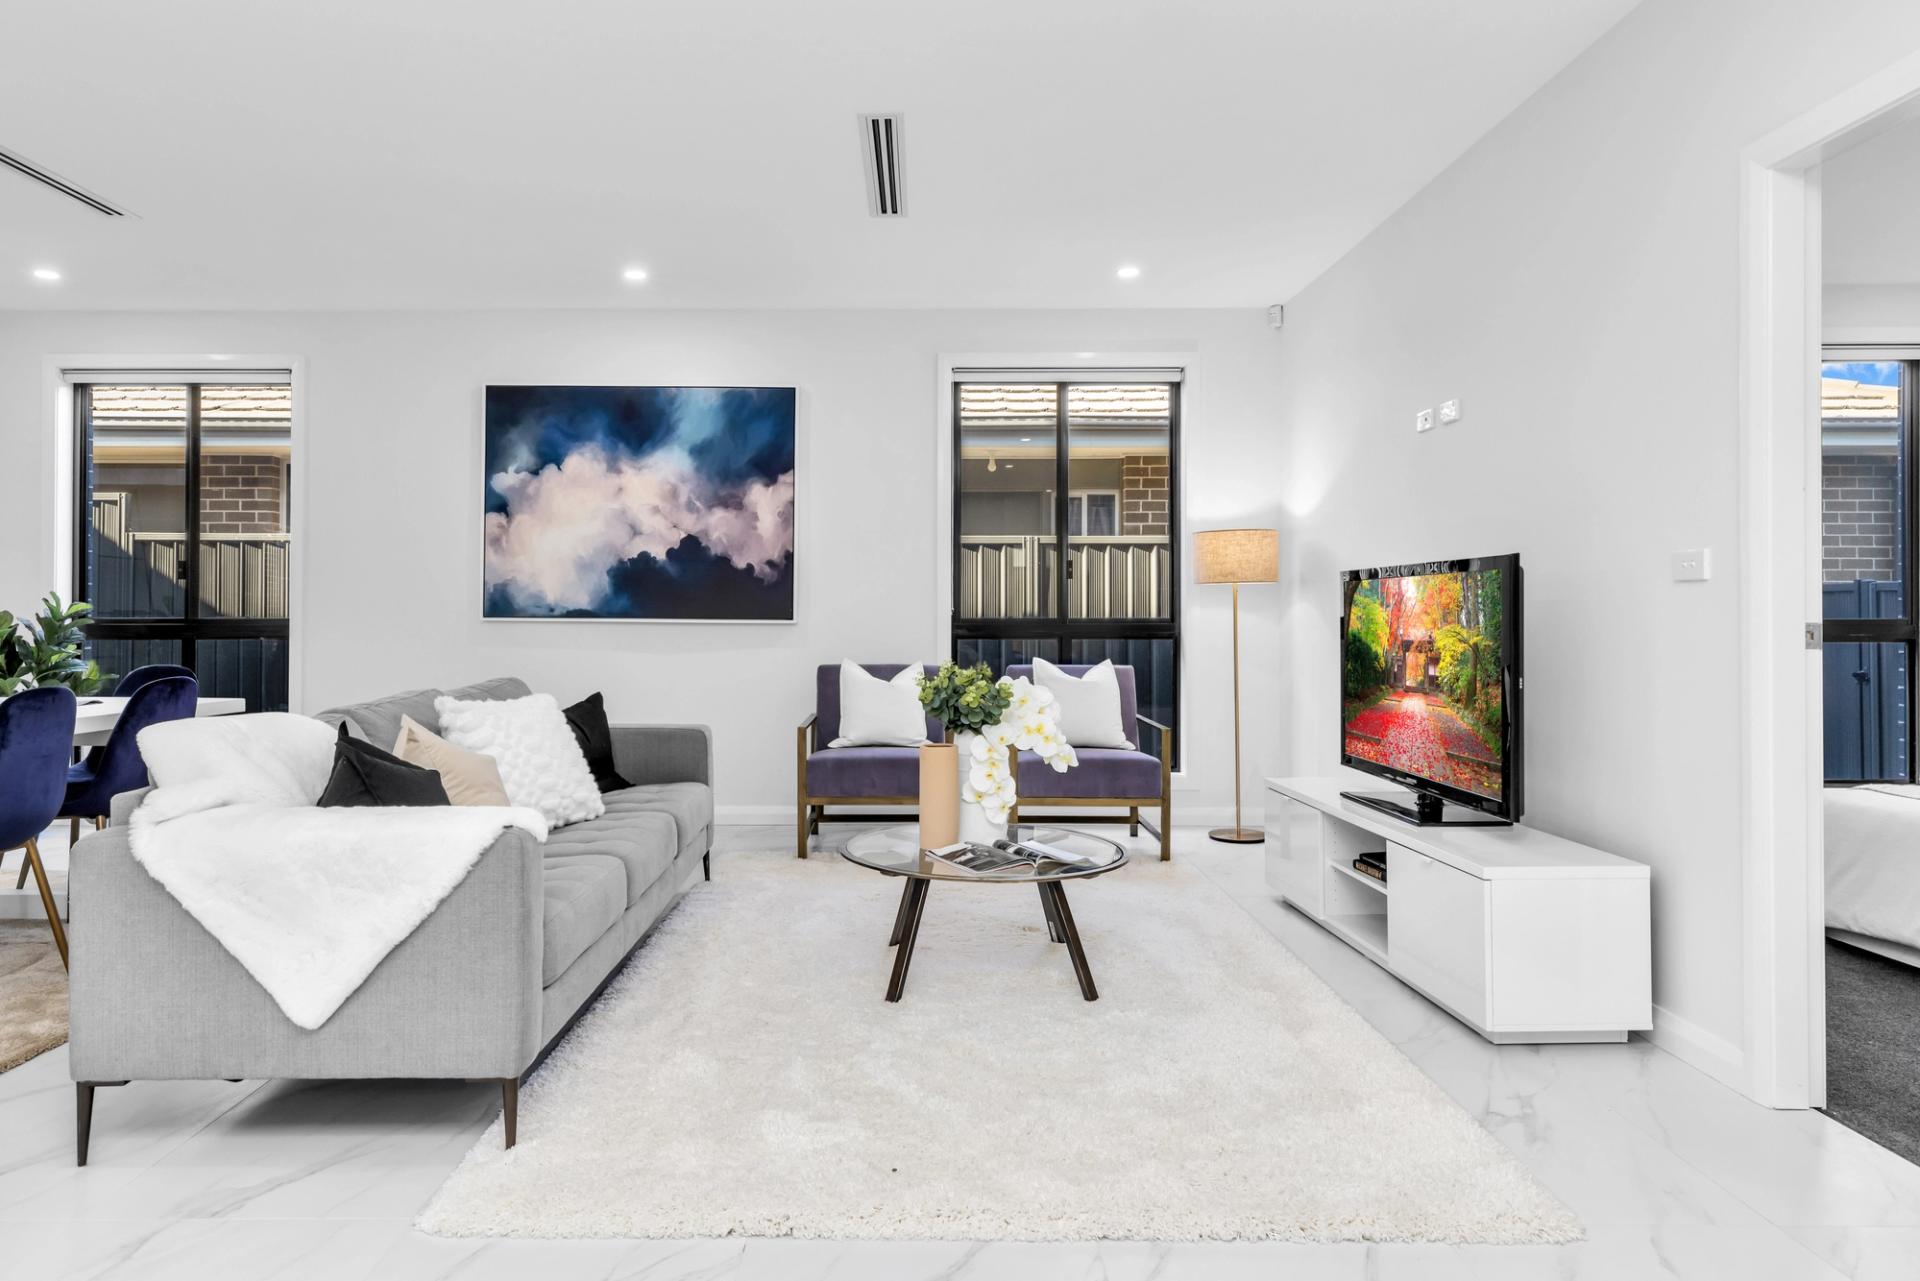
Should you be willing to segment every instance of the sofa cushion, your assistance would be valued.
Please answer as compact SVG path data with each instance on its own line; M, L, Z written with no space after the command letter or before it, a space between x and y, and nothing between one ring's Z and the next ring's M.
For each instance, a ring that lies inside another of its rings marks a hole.
M1161 771L1159 759L1141 751L1100 748L1077 748L1078 765L1064 772L1055 771L1030 752L1020 752L1018 791L1020 797L1159 798Z
M657 813L669 815L676 825L679 849L705 853L708 844L707 835L713 819L712 791L706 784L692 782L635 785L605 794L604 799L609 815L620 813Z
M817 751L809 756L807 764L807 788L810 795L849 797L917 797L919 777L918 749L903 747L852 747Z
M628 904L625 867L619 858L601 854L547 855L543 861L543 987L552 983L620 919Z
M433 701L443 695L465 700L518 698L531 692L524 682L515 677L499 677L464 687L445 690L425 689L406 691L366 702L335 707L318 713L318 719L335 725L348 721L350 735L364 738L385 749L390 748L399 737L401 716L410 716L423 727L437 734L443 732Z
M614 857L624 865L626 879L626 907L633 907L671 865L680 841L675 820L664 811L610 810L600 818L556 829L551 832L545 846L547 860L583 855Z

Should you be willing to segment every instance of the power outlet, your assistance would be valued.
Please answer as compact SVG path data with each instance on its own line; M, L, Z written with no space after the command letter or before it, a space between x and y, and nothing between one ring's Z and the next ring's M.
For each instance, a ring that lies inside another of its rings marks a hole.
M1707 581L1711 576L1710 548L1677 550L1670 554L1672 580L1677 582Z
M1456 398L1443 402L1439 408L1439 420L1441 424L1450 424L1458 421L1462 417L1461 402Z
M1434 426L1434 414L1431 408L1418 411L1416 418L1416 432L1426 432L1432 430Z

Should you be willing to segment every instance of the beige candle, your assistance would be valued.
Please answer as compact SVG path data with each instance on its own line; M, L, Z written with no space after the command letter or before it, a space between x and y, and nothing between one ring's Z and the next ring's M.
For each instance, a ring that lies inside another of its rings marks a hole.
M919 844L924 849L934 849L955 843L958 838L958 761L956 749L951 743L923 745L919 750Z

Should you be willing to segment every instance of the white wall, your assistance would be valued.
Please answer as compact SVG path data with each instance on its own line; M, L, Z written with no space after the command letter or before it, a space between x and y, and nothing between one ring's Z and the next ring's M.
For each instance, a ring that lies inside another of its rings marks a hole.
M1829 342L1920 342L1920 284L1888 284L1884 285L1830 285L1823 290L1823 339Z
M1288 744L1296 767L1317 767L1336 729L1336 693L1316 676L1334 664L1340 567L1518 550L1526 567L1527 822L1649 863L1654 870L1655 984L1662 1038L1698 1063L1737 1079L1743 1033L1737 642L1738 156L1744 146L1920 45L1920 8L1906 0L1853 0L1760 6L1733 0L1648 0L1291 304L1283 343L1288 669L1296 696ZM1679 585L1669 579L1671 549L1712 547L1713 580ZM1464 399L1464 421L1416 438L1414 411L1453 396Z
M569 700L602 688L615 719L709 722L716 731L719 803L733 816L776 820L792 810L794 727L812 704L812 668L823 661L936 659L947 651L936 621L934 569L946 552L935 531L936 372L942 354L993 352L1194 352L1198 363L1184 425L1187 528L1278 522L1277 347L1260 312L681 312L0 314L0 477L0 510L7 513L0 606L23 610L53 583L60 529L52 498L57 458L44 372L49 355L210 352L285 353L304 359L306 431L294 469L307 512L296 636L306 661L302 711L418 685L447 685L507 672ZM798 624L790 626L483 623L478 616L481 389L487 382L794 385L800 389ZM1188 589L1185 659L1190 808L1231 803L1227 595L1224 589ZM1279 593L1254 589L1244 602L1248 780L1271 768L1280 743L1282 709L1275 662Z

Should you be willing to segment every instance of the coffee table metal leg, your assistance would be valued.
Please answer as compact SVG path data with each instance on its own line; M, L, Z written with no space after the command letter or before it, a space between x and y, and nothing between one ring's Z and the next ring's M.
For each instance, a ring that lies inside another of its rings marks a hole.
M906 923L908 919L914 894L915 878L903 878L905 882L888 946L895 946L901 942Z
M1070 910L1063 887L1059 882L1047 882L1041 888L1050 892L1053 908L1064 934L1069 953L1084 999L1088 1001L1098 1000L1098 995L1087 959Z
M1061 943L1065 941L1047 882L1039 882L1038 888L1050 940L1055 943Z
M930 882L924 878L914 877L909 879L908 895L912 896L897 952L885 1000L898 1003L902 995Z

